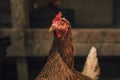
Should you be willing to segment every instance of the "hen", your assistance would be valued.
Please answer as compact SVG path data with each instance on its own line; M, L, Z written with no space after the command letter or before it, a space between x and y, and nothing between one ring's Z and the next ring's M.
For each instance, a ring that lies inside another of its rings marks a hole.
M53 31L54 38L51 48L49 52L49 56L47 61L43 68L39 74L36 78L35 80L94 80L98 79L95 77L98 76L99 72L99 68L98 65L94 65L96 66L98 66L94 68L97 70L92 72L95 73L97 72L95 71L98 71L97 74L93 74L93 76L92 78L90 72L92 71L87 69L90 68L87 66L93 66L93 65L89 65L93 63L88 63L88 59L86 62L85 67L83 71L83 73L81 73L77 71L75 71L74 66L74 60L73 49L72 40L71 36L72 36L70 23L67 19L63 18L62 19L62 14L60 11L53 20L51 25L49 29L49 31ZM96 59L95 61L97 61ZM94 70L93 68L92 70Z

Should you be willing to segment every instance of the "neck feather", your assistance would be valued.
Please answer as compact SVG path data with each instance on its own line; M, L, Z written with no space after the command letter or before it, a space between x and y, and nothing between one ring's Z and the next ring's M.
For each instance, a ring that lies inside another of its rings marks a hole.
M55 53L57 50L59 54L60 52L60 55L63 60L68 66L68 67L73 68L74 68L74 60L73 49L72 40L71 35L72 37L71 33L71 29L69 28L67 33L65 34L67 35L65 35L60 38L57 38L55 35L54 38L53 43L51 49L49 53L51 56L51 54L55 54Z

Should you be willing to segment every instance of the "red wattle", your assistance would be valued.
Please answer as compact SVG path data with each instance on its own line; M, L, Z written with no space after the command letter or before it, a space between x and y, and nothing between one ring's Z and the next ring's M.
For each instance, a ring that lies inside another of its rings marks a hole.
M61 32L58 30L56 30L56 35L59 39L61 36Z

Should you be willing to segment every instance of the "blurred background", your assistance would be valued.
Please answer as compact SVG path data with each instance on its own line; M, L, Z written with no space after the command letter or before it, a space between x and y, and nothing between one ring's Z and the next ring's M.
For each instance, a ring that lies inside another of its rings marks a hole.
M120 25L120 0L1 0L0 5L0 80L34 80L35 78L39 73L41 69L45 63L47 58L48 52L52 42L52 38L53 38L52 34L48 32L48 29L50 25L52 20L59 11L63 12L63 17L64 17L70 21L73 31L73 41L75 57L75 69L81 71L84 64L84 62L89 51L92 46L95 46L97 49L101 70L101 73L100 80L120 80Z

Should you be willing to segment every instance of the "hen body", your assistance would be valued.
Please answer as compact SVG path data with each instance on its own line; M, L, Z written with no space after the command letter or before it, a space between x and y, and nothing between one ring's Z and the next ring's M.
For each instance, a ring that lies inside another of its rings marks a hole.
M59 32L57 32L57 30L53 32L54 36L54 38L53 43L49 52L49 56L47 61L45 65L35 80L94 80L89 77L80 73L81 72L75 71L74 66L74 58L73 49L72 40L71 36L72 38L71 27L69 23L68 23L67 28L66 26L67 30L66 29L67 33L63 32L60 31L60 36L61 35L60 37L56 35L59 34ZM65 21L67 22L69 21Z

